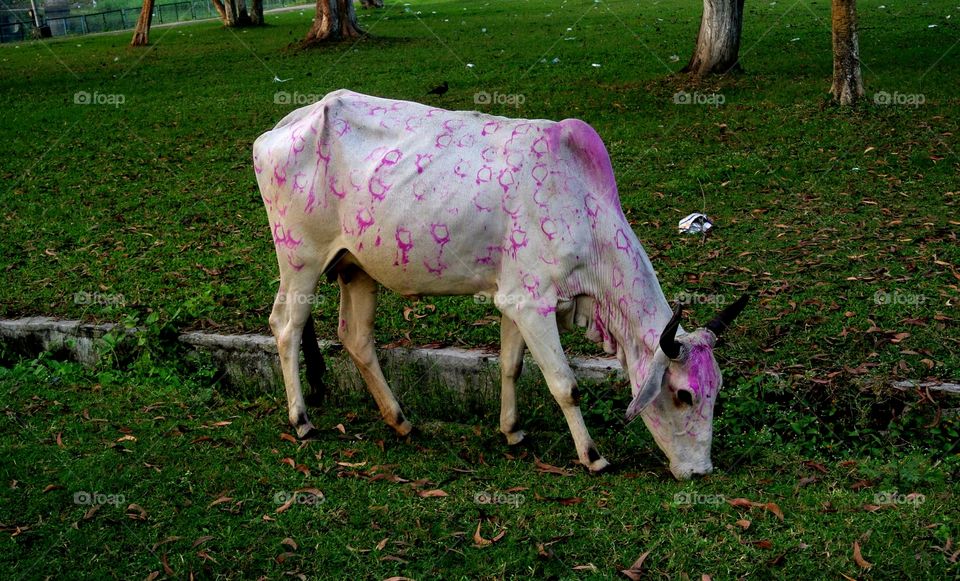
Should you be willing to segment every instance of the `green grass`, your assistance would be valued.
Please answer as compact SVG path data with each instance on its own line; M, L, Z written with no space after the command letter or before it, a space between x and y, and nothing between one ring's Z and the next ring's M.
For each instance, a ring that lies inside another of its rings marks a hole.
M345 395L312 418L324 434L320 440L299 446L283 439L286 404L277 396L238 401L211 388L202 366L187 374L161 366L120 373L105 366L96 371L43 359L0 370L0 453L5 458L0 467L0 566L5 578L146 578L152 571L166 578L281 578L293 573L312 578L542 578L615 577L644 551L651 551L643 567L647 576L824 578L943 579L960 575L950 543L960 536L956 463L934 463L918 453L843 459L804 454L801 445L772 447L755 437L750 450L737 450L718 442L715 474L695 482L674 482L644 427L591 418L598 444L621 468L613 474L592 477L571 462L574 449L557 410L524 387L521 392L533 443L508 451L495 427L494 407L485 415L460 414L455 422L438 422L454 408L442 400L406 397L408 416L420 427L416 436L400 442L380 420L368 397ZM738 498L779 507L783 520L771 509L730 504ZM860 569L852 554L855 541L873 569ZM538 471L536 459L567 471L567 476ZM484 540L504 535L492 545L476 546L477 525ZM430 490L442 490L447 497L419 496ZM279 510L291 496L297 503Z
M402 443L389 434L366 397L343 395L311 417L329 436L300 448L277 437L287 429L283 397L221 393L214 368L189 361L173 372L161 358L118 359L89 371L46 359L0 367L0 524L0 569L22 577L180 577L335 576L487 577L610 576L650 549L644 569L672 576L943 578L960 574L942 549L959 538L956 503L958 419L946 397L890 393L888 382L898 378L958 379L958 314L958 96L956 3L940 1L880 9L880 1L860 1L861 45L868 98L856 111L837 109L825 97L831 73L828 1L748 4L741 54L746 73L694 83L676 73L689 56L700 16L695 2L418 2L360 14L374 38L304 52L292 45L306 33L311 12L269 15L269 28L232 31L211 23L154 30L149 49L130 49L128 33L0 47L3 205L0 223L0 316L49 315L145 325L264 332L278 280L272 243L251 167L251 143L294 107L274 103L277 91L308 97L341 88L471 110L476 91L524 95L522 107L486 106L488 113L555 119L578 116L596 127L610 150L624 207L658 272L666 295L732 299L747 288L757 296L718 353L727 384L719 401L713 477L693 483L674 483L642 425L623 426L624 390L611 384L587 388L583 405L593 436L621 472L592 478L571 465L572 445L555 405L538 382L521 389L522 412L536 441L509 458L495 427L494 409L469 413L417 391L417 378L390 378L420 435ZM492 345L499 339L493 308L465 298L422 299L417 317L403 317L407 301L385 292L377 320L380 343ZM677 235L677 220L702 209L719 225L707 239ZM317 313L320 336L335 339L336 289L324 283ZM277 513L275 494L318 487L326 501ZM410 483L371 478L372 467L385 465L399 477L448 492L448 498L420 498ZM475 494L523 487L520 506L475 504ZM880 493L923 494L926 502L864 511ZM72 499L78 491L125 498L91 513ZM777 503L785 517L715 502L720 497ZM718 107L673 104L677 90L724 97ZM922 106L880 106L871 99L875 92L925 97ZM77 91L124 97L119 107L74 104ZM573 469L571 477L537 473L533 458ZM691 304L690 318L703 323L718 305ZM476 548L472 537L479 522L484 539L507 533L492 546ZM446 79L452 88L444 98L426 98L426 90ZM863 571L852 559L854 540L875 568ZM673 501L681 492L708 501L686 506ZM597 352L581 339L570 337L571 351ZM310 468L309 477L280 461L287 457ZM146 520L126 516L131 503L144 507ZM368 462L350 469L335 462Z
M686 292L731 299L746 288L758 297L741 319L740 333L723 351L734 369L762 369L847 383L862 376L846 372L867 365L870 377L955 377L960 366L956 313L958 289L957 200L958 75L950 64L958 49L949 1L882 10L875 1L860 5L864 74L868 91L925 95L920 107L866 105L853 112L824 104L831 69L827 2L748 5L742 57L747 73L695 85L673 74L685 62L700 18L696 5L670 1L649 7L628 2L530 2L494 2L475 8L451 2L393 4L383 11L361 11L362 23L376 38L304 52L289 47L305 33L311 13L272 14L267 29L226 30L215 22L155 31L150 49L129 49L127 34L0 47L5 74L0 89L5 118L0 150L6 194L0 229L0 254L6 282L0 289L0 316L44 314L115 321L125 314L159 310L165 319L187 304L195 315L188 326L264 331L277 283L274 251L251 167L251 142L293 107L274 103L275 92L317 96L341 87L398 98L425 100L450 108L472 109L475 91L523 94L523 107L490 106L491 113L548 118L581 117L597 127L611 153L623 202L670 298ZM495 344L498 328L485 320L494 310L466 299L425 299L439 307L422 319L404 320L405 299L385 294L378 321L380 342ZM677 235L675 224L686 213L705 209L719 227L707 240ZM321 286L320 335L335 338L336 286ZM675 105L672 96L679 89L725 97L720 107ZM73 104L76 91L124 96L118 107ZM452 89L443 99L427 99L425 91L445 79ZM718 305L693 305L692 320L704 322ZM895 293L900 303L877 304L877 292ZM96 304L77 304L75 292L99 299Z

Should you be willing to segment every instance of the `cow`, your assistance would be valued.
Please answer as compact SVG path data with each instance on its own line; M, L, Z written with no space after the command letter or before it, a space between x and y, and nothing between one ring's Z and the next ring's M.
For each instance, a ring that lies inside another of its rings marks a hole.
M341 293L338 334L388 425L403 437L412 431L376 360L373 328L376 299L380 285L405 296L472 295L491 301L501 313L501 395L500 430L512 446L522 441L514 387L528 347L569 426L580 462L593 473L610 466L597 450L582 417L576 380L560 344L559 329L576 325L622 363L633 393L626 418L642 417L678 480L711 472L712 411L723 379L712 352L717 337L746 305L746 295L728 307L706 327L687 333L680 326L680 311L672 312L648 258L622 210L610 159L601 138L588 124L574 118L561 121L512 119L473 112L458 112L339 90L290 113L253 143L254 170L269 219L280 271L279 288L269 321L276 339L285 386L290 421L299 438L309 439L316 433L307 415L299 374L299 350L303 342L309 382L320 381L310 299L322 275L338 281Z

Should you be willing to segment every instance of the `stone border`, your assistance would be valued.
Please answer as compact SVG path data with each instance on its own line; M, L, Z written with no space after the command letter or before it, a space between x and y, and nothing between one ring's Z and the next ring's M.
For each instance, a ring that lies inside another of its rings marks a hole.
M450 347L434 348L396 348L381 348L378 352L385 373L400 393L409 386L399 384L434 384L458 399L492 398L496 400L499 393L499 359L497 353L487 350ZM250 334L244 335L229 335L200 332L188 332L180 335L177 340L187 347L188 354L209 354L221 369L221 381L237 392L248 395L258 392L282 393L283 385L276 345L272 336ZM101 337L119 328L113 324L95 324L72 320L59 320L48 317L32 317L12 320L0 320L0 348L27 357L35 357L44 351L88 365L96 364L102 349ZM326 378L332 389L362 389L358 373L337 342L320 341L319 346L325 354L328 369ZM624 379L620 363L614 358L591 358L571 357L570 365L579 380ZM524 375L540 374L536 364L528 358L524 366ZM124 329L125 334L135 335L138 329Z

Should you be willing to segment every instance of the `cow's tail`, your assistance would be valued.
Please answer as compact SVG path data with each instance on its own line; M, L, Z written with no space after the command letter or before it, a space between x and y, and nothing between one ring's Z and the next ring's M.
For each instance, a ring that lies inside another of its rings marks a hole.
M303 351L306 369L306 378L311 390L305 396L305 400L308 405L316 406L323 402L327 390L323 379L326 369L325 361L318 344L312 314L308 318L302 332L301 347Z

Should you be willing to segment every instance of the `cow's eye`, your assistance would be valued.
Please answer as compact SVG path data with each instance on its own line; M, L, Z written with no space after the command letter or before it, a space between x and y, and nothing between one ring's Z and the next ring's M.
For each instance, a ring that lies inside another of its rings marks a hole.
M677 401L682 405L691 406L693 405L693 393L690 391L685 389L681 389L677 391L676 396Z

